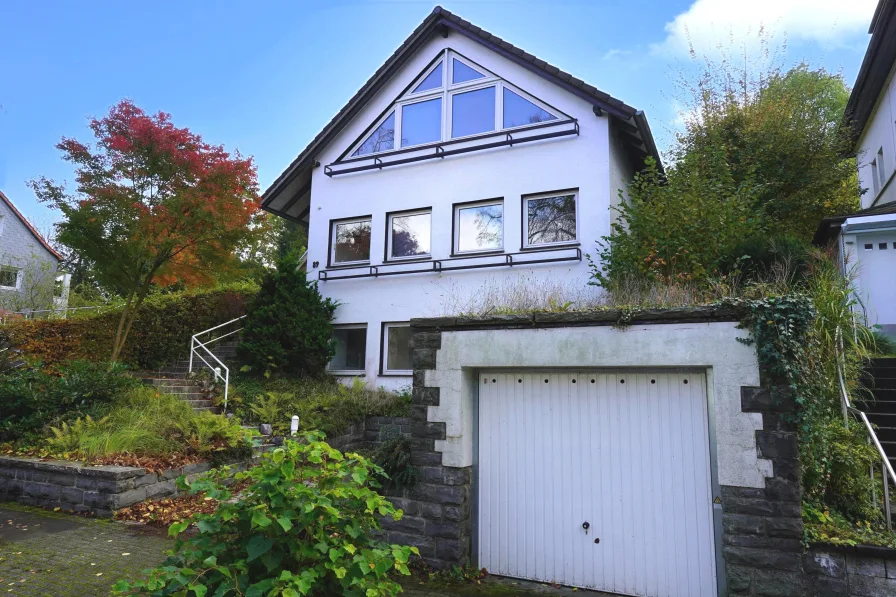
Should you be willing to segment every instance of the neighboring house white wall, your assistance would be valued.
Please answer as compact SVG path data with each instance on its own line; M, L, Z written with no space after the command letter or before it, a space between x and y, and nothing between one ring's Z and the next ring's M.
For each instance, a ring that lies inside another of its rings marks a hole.
M611 206L629 174L621 151L611 148L608 117L596 117L590 104L461 35L435 38L423 47L316 159L323 165L335 161L429 63L444 47L453 49L531 95L578 119L580 135L468 153L460 156L328 178L322 165L312 172L308 261L309 279L317 279L319 270L327 269L332 220L372 215L370 261L373 267L384 262L388 212L432 207L431 248L432 259L449 259L453 246L452 222L455 204L503 197L504 205L504 253L520 253L523 221L522 200L523 195L577 188L577 243L583 253L595 254L595 242L610 232ZM563 286L573 293L585 293L589 276L588 262L584 260L533 266L500 267L445 273L427 273L320 282L321 293L340 302L334 324L367 324L365 373L369 383L395 388L410 385L411 375L380 376L382 322L407 322L413 317L440 315L446 310L459 311L485 287L522 286L517 281L527 278L530 290L542 285ZM562 254L575 255L574 247Z
M0 285L0 308L7 310L18 311L24 309L51 308L50 300L46 305L37 304L45 301L36 300L38 290L37 286L41 286L41 293L46 294L47 290L51 293L57 275L58 259L48 251L16 213L0 198L0 270L16 270L16 282L15 287ZM8 281L6 275L0 274L0 281L4 282Z
M862 208L866 208L896 201L896 185L893 180L896 169L896 76L896 63L891 69L887 83L883 91L879 96L873 112L856 146L858 169L861 188L867 189L861 200Z

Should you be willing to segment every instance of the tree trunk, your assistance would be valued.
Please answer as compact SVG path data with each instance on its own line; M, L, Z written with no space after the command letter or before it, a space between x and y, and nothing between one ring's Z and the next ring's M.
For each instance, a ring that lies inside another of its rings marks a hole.
M131 305L135 295L135 291L132 291L127 300L121 315L113 343L112 352L110 358L110 362L115 363L120 355L121 348L123 344L122 337L122 333L127 319L131 311Z

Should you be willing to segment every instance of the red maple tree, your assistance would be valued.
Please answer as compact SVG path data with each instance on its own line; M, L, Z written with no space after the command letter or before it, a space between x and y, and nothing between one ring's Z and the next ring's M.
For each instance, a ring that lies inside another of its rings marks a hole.
M69 194L64 187L44 177L30 183L39 199L60 210L65 218L57 225L58 240L87 262L99 284L122 295L126 299L113 344L111 361L118 359L140 305L153 287L164 287L179 282L188 287L211 283L235 264L235 251L253 232L248 225L259 208L256 169L252 158L226 152L222 146L207 143L196 133L173 125L169 113L148 114L127 99L112 107L107 117L89 120L96 141L90 145L66 137L57 145L66 160L76 165L76 192Z

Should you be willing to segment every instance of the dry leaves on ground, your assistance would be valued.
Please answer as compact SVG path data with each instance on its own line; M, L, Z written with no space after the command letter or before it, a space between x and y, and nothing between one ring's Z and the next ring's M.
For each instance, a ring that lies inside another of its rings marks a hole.
M218 501L203 495L185 495L140 503L116 511L114 516L115 520L141 523L146 525L166 528L176 522L184 520L198 513L209 514L215 512L218 506ZM233 485L230 489L236 494L249 484L244 481Z

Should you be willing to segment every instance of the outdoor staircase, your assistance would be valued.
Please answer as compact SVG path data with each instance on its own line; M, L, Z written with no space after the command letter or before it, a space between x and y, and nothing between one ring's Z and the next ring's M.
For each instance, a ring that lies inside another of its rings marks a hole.
M190 362L189 358L183 358L155 371L145 371L140 374L146 384L152 385L161 391L178 397L188 402L194 410L199 411L220 412L220 408L214 405L213 401L207 397L199 383L188 378ZM236 356L236 348L239 341L235 339L228 342L222 342L215 346L214 354L223 361L232 361ZM206 365L198 359L194 358L193 371L198 372L208 369Z
M873 358L867 372L867 377L865 382L873 398L862 403L861 407L867 415L870 422L877 427L876 434L890 462L896 467L896 357Z

